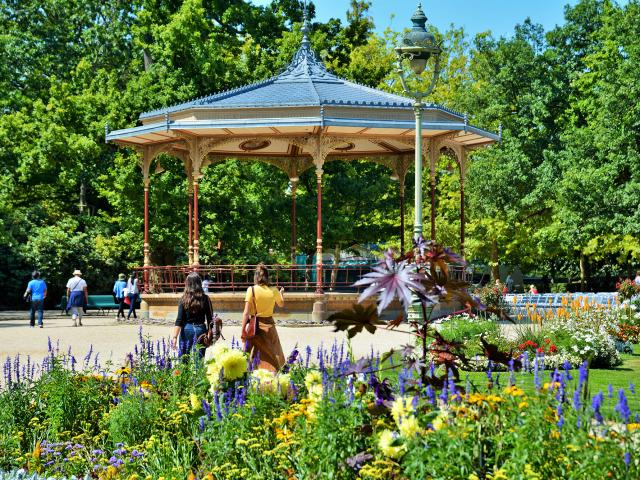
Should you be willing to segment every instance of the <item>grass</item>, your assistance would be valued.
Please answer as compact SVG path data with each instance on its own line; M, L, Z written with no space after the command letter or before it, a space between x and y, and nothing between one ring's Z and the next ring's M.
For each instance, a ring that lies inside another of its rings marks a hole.
M604 393L605 400L603 404L603 412L611 413L617 402L619 389L625 389L631 411L635 414L640 414L640 345L634 345L634 353L621 355L624 364L612 369L591 369L589 373L589 386L590 394L593 395L600 391ZM516 384L528 394L534 394L535 388L532 373L515 373ZM478 387L484 387L487 383L486 373L480 372L468 372L468 377L471 382ZM508 384L508 373L502 372L499 377L500 385ZM541 375L542 383L549 381L551 372L545 371ZM628 389L631 383L637 384L636 394L632 394ZM577 370L572 370L573 384L577 383ZM609 384L613 387L613 398L608 398ZM461 378L467 378L465 372L461 372ZM494 372L494 382L498 374Z
M625 389L631 411L635 414L640 415L640 345L635 345L633 354L622 354L623 364L613 369L591 369L589 373L589 386L590 394L594 395L600 391L604 392L604 400L602 409L603 413L611 414L618 400L618 389ZM461 381L463 385L467 378L471 381L473 385L481 391L485 390L487 385L486 372L467 372L461 371ZM529 395L535 394L534 377L533 373L514 373L517 385ZM508 384L509 372L493 373L494 385L498 380L502 388ZM541 383L550 381L550 371L543 371L541 375ZM578 371L573 369L570 374L574 377L572 381L574 386L577 381ZM400 361L400 356L396 352L393 356L393 364L397 365ZM636 394L632 394L629 390L630 383L636 385ZM386 376L393 376L397 374L397 370L385 371ZM613 387L613 398L608 398L609 384ZM383 366L390 366L387 360Z

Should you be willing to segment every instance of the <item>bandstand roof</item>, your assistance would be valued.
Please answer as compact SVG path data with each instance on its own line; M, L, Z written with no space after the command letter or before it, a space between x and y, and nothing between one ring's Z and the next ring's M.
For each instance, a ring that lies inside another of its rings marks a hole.
M310 157L312 148L297 140L312 137L334 138L328 145L328 156L348 157L409 154L414 151L415 121L412 99L361 85L341 78L331 73L315 55L305 34L301 46L288 66L282 73L262 81L231 90L217 93L187 102L143 113L139 116L140 126L108 132L105 139L125 146L142 147L170 143L172 152L189 151L185 139L194 138L210 140L207 155L225 157ZM499 140L498 135L469 124L465 115L434 104L427 104L423 109L423 138L446 138L460 147L473 148L484 146Z

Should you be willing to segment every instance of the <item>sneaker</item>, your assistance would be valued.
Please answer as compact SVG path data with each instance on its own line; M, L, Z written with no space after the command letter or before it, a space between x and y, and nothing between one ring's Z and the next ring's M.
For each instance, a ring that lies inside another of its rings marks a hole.
M43 328L43 324L41 324L40 323L39 328Z
M82 320L79 320L78 325L78 326L82 326L83 325L81 321Z

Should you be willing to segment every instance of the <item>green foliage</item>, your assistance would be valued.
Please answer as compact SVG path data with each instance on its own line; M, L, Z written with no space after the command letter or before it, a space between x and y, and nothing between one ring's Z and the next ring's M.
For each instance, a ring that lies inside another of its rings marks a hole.
M119 443L124 443L130 445L135 445L140 444L145 440L151 436L155 429L155 424L158 419L162 417L160 410L161 408L161 402L156 398L146 399L143 394L137 393L127 395L123 396L121 400L116 407L110 410L108 417L108 429L110 438L114 444Z
M448 318L444 320L439 329L441 335L450 341L465 342L476 339L482 335L491 338L497 337L499 333L499 326L494 319L474 318L467 315L456 315Z
M136 1L40 2L1 3L0 128L0 282L6 286L2 306L18 302L30 269L41 268L53 295L76 266L85 269L91 291L107 291L114 275L142 262L142 180L134 152L104 144L104 124L117 129L135 125L138 113L266 78L287 64L300 42L301 4L293 0L276 0L263 7L244 0L163 2ZM471 122L493 130L503 123L503 144L471 153L465 185L467 222L466 255L494 268L505 262L550 277L599 274L634 268L640 257L640 218L636 204L640 189L639 107L640 7L635 0L621 5L609 0L582 0L565 9L565 23L547 32L527 19L514 28L513 36L496 38L489 31L469 39L459 27L433 33L444 45L442 78L431 100L468 113ZM289 254L290 204L286 178L271 166L232 161L208 167L201 185L201 256L203 262L285 261ZM325 247L336 251L367 243L399 245L398 192L385 167L359 162L332 162L325 167ZM310 42L331 69L349 79L399 93L393 48L400 35L396 32L373 33L368 1L352 0L345 21L313 22ZM155 264L184 264L187 258L187 191L184 170L178 161L162 156L163 172L151 181L151 250ZM437 241L456 247L459 239L460 181L459 166L443 155L438 164ZM300 250L311 255L315 252L315 180L313 172L304 172L298 185ZM414 196L408 179L406 198ZM221 259L216 250L219 241L223 243ZM431 64L421 79L429 78Z

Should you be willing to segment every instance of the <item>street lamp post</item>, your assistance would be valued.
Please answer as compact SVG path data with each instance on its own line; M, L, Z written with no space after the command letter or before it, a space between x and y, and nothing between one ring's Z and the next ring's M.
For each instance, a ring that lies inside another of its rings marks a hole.
M422 110L424 106L422 100L430 94L435 87L440 71L440 56L442 49L437 43L434 36L426 31L425 25L427 20L420 3L411 19L414 27L403 37L401 45L395 48L397 59L397 69L403 89L407 95L414 99L414 109L416 130L415 139L415 195L414 238L419 238L423 234L422 215ZM435 66L430 84L426 91L412 90L408 87L403 66L403 61L408 60L411 69L417 77L424 72L428 61L431 57L435 57Z

